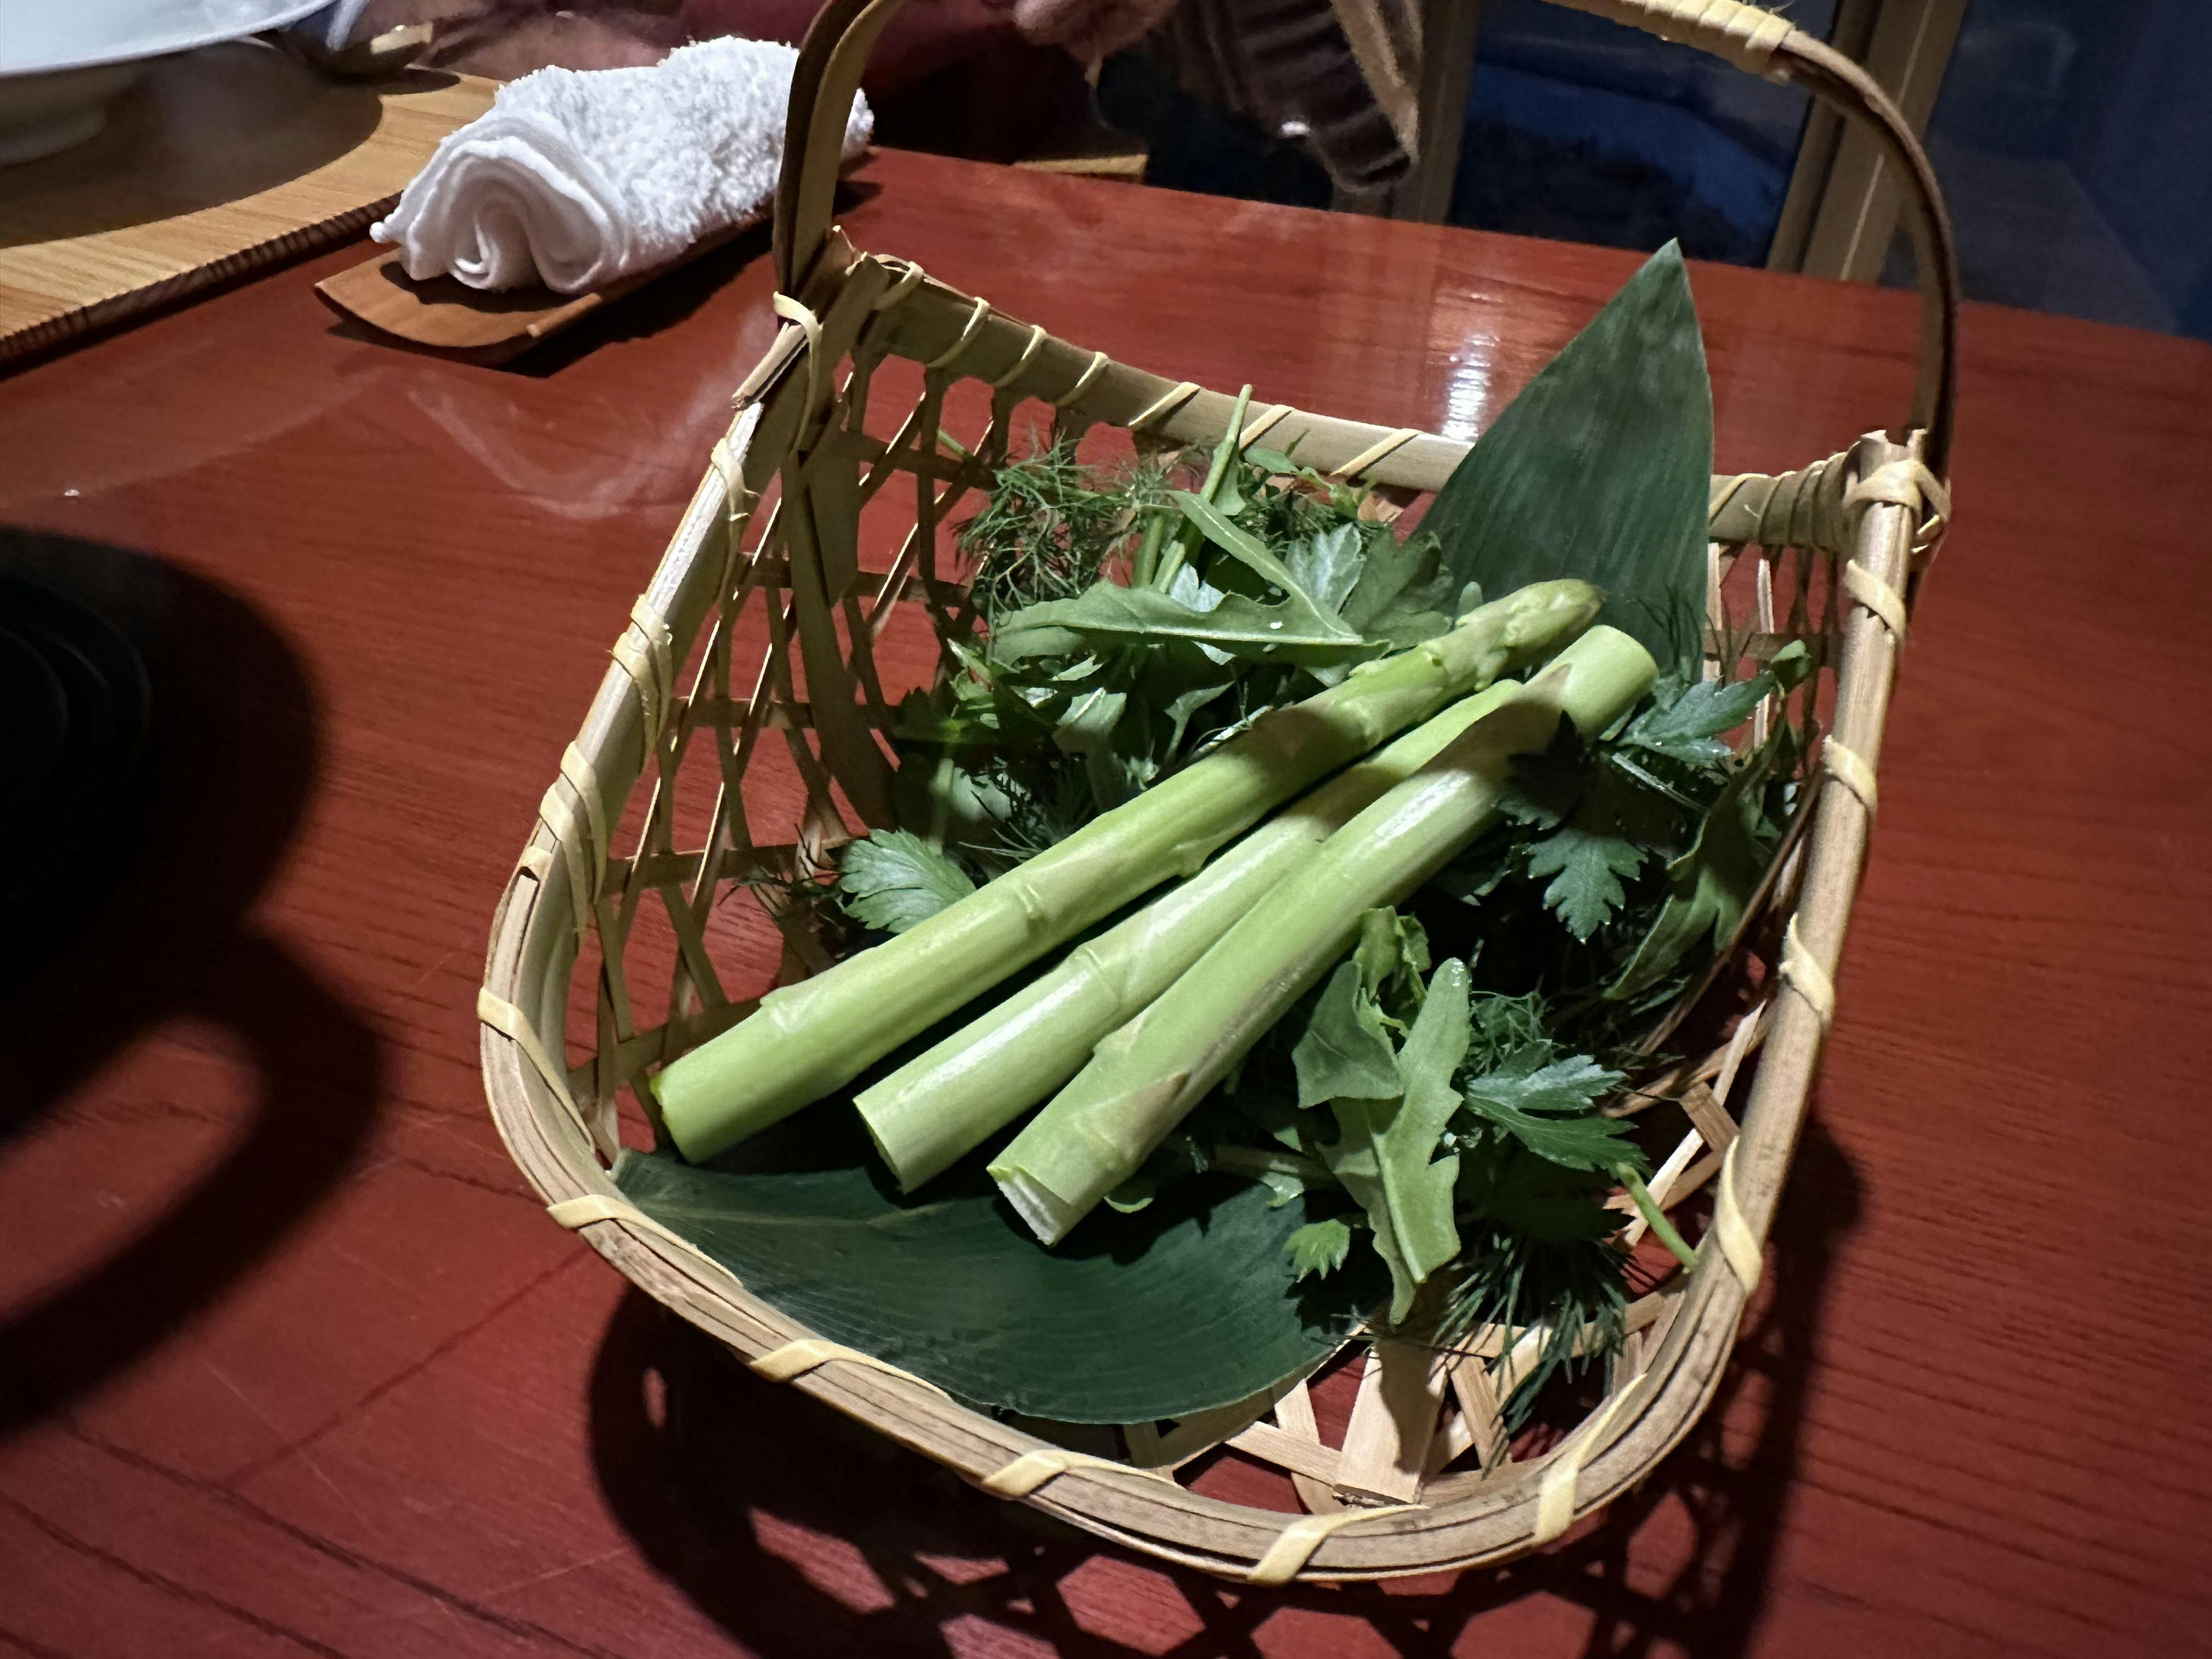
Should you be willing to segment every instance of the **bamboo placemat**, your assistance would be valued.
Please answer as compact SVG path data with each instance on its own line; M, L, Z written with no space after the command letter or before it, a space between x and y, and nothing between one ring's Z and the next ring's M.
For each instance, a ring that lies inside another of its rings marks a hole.
M476 77L416 70L372 87L330 82L271 47L243 42L166 59L115 104L106 130L86 145L41 161L0 171L0 362L33 352L231 276L353 234L380 215L427 161L440 138L489 107L495 84Z

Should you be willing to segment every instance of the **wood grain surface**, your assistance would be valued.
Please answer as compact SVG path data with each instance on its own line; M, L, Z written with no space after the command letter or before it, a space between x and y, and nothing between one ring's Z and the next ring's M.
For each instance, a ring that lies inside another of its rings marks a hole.
M380 214L428 160L441 138L489 108L495 84L477 77L414 70L378 85L330 82L282 52L245 41L165 58L115 102L106 130L87 144L8 171L0 184L0 361L30 353L244 272L353 234Z
M728 392L775 331L759 237L710 253L502 372L380 348L334 324L310 285L361 257L343 248L0 381L0 512L15 558L65 573L153 641L165 757L159 799L88 878L55 845L59 919L12 951L0 1153L0 1650L76 1659L155 1653L1112 1656L2172 1654L2203 1650L2212 1601L2212 1371L2194 1061L2212 1014L2198 945L2212 931L2203 529L2212 512L2212 348L1983 307L1967 316L1956 532L1926 587L1885 754L1881 815L1814 1115L1777 1231L1771 1292L1707 1425L1637 1498L1557 1553L1496 1573L1334 1590L1255 1593L1133 1559L990 1498L743 1370L628 1287L528 1200L482 1109L472 1004L490 908L620 626L726 418ZM1128 361L1346 416L1471 434L1633 268L1629 254L1186 198L888 153L842 219L850 234ZM1796 465L1903 408L1915 332L1905 296L1700 266L1723 466Z

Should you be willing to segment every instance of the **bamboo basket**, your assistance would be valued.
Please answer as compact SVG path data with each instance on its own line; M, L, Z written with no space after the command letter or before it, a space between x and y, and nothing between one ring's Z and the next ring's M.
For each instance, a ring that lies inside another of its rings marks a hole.
M963 628L960 588L940 568L947 517L1002 457L1024 406L1062 435L1113 426L1146 444L1212 446L1231 418L1231 397L1112 362L937 282L905 260L856 252L830 222L843 117L871 45L901 0L829 0L800 52L774 222L782 330L736 394L737 415L628 625L497 910L477 1012L491 1113L514 1158L553 1212L647 1292L738 1351L758 1373L802 1389L980 1486L1153 1555L1258 1583L1368 1578L1498 1563L1542 1546L1642 1480L1687 1432L1715 1392L1753 1286L1834 1001L1832 981L1873 820L1883 724L1914 583L1943 531L1957 301L1949 234L1928 163L1901 116L1860 69L1772 15L1721 0L1563 0L1807 88L1873 130L1908 182L1924 292L1920 379L1911 424L1789 474L1713 479L1710 652L1722 674L1743 672L1795 638L1814 650L1825 732L1800 816L1726 964L1744 1012L1720 1046L1621 1105L1675 1101L1690 1127L1650 1183L1687 1232L1705 1216L1697 1263L1632 1304L1631 1335L1580 1425L1540 1455L1505 1455L1485 1365L1506 1338L1486 1331L1451 1355L1381 1343L1370 1350L1342 1444L1322 1442L1306 1384L1173 1425L1128 1425L1114 1444L968 1410L916 1376L815 1335L624 1201L610 1177L621 1091L750 1011L716 964L779 939L786 975L821 966L823 954L772 880L822 868L857 826L890 822L878 651L896 627ZM1258 404L1243 434L1406 501L1439 487L1468 447L1440 437ZM1195 1457L1221 1445L1289 1473L1305 1516L1217 1501L1178 1483ZM860 569L860 517L902 508L904 479L914 510L886 574ZM939 442L949 395L964 380L988 394L988 428L962 455ZM912 407L869 400L888 363L921 380ZM641 998L665 987L665 1012L654 1019Z

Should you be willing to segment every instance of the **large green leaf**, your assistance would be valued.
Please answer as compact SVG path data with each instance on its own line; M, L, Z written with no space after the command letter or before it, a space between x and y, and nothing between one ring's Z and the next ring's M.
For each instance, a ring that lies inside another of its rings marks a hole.
M1601 618L1638 638L1660 662L1693 670L1699 654L1712 446L1711 392L1701 339L1680 249L1670 242L1504 410L1438 492L1423 522L1439 537L1452 575L1497 595L1539 580L1574 575L1595 583L1607 593Z
M751 1291L820 1334L907 1369L967 1400L1060 1421L1121 1423L1172 1418L1233 1403L1317 1364L1348 1334L1358 1293L1341 1273L1298 1293L1285 1244L1304 1219L1302 1205L1272 1206L1267 1187L1217 1174L1177 1182L1135 1214L1102 1210L1060 1248L1044 1249L1003 1204L977 1158L911 1198L901 1197L872 1153L850 1144L773 1167L775 1148L746 1143L750 1168L693 1167L665 1156L625 1152L615 1172L618 1186L640 1209L731 1269Z

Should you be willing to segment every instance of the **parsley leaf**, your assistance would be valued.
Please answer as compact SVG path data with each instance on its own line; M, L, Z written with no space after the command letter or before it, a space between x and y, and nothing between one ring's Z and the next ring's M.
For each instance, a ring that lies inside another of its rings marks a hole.
M1325 1276L1342 1266L1351 1250L1352 1231L1343 1218L1331 1218L1304 1224L1285 1239L1284 1251L1294 1270L1294 1285L1309 1276Z
M1625 903L1626 896L1621 878L1633 877L1644 862L1648 852L1616 835L1592 831L1577 822L1563 827L1530 849L1527 871L1534 878L1553 877L1543 898L1577 939L1587 939Z
M1461 1092L1468 1108L1482 1120L1504 1132L1540 1158L1576 1170L1608 1170L1624 1163L1640 1163L1641 1157L1623 1122L1592 1114L1595 1101L1620 1086L1622 1077L1583 1054L1540 1064L1550 1045L1532 1045L1494 1070L1461 1081Z
M841 860L842 872L837 883L846 910L866 927L894 933L904 932L975 890L973 880L950 856L908 831L879 830L847 845Z
M1695 680L1672 698L1662 696L1632 722L1620 735L1622 744L1694 765L1720 764L1729 759L1734 752L1723 736L1747 721L1759 703L1777 688L1771 678L1763 674L1729 683Z

